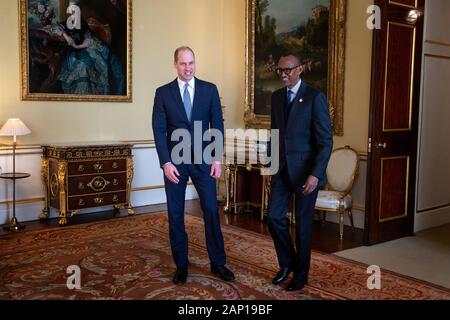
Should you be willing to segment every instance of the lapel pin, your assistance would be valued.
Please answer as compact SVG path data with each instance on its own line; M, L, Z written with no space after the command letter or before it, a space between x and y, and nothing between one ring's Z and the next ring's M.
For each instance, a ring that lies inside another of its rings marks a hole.
M303 99L300 99L299 102L302 103L303 101Z

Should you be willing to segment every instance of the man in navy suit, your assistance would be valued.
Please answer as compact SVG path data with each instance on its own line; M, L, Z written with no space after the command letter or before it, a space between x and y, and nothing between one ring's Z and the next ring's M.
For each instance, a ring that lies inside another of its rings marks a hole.
M326 185L326 169L332 149L333 142L332 129L326 98L324 94L302 81L300 77L303 71L300 56L294 53L283 56L279 59L276 71L280 77L284 87L274 92L271 101L271 129L279 129L279 171L272 176L270 197L268 211L268 226L274 242L280 268L273 280L273 284L280 284L285 281L292 271L294 277L285 290L292 291L302 289L307 282L310 265L313 215L319 187ZM294 246L289 231L289 223L286 217L290 197L295 193L295 201L296 237Z
M168 210L170 243L176 270L173 280L176 283L185 283L188 275L188 237L185 230L184 217L185 194L187 183L190 177L199 195L205 226L206 245L211 265L211 271L222 279L228 281L234 280L234 274L225 266L226 258L216 196L216 179L221 177L221 151L213 157L217 160L209 163L200 155L207 146L202 140L203 134L213 129L220 132L221 138L212 141L220 146L214 150L223 150L223 121L220 101L218 91L214 84L194 78L196 68L194 51L188 47L181 47L175 50L174 59L174 65L178 75L177 79L157 89L155 95L152 119L152 124L156 147L161 167L163 168ZM189 134L188 148L182 148L180 152L176 146L187 141L182 141L183 136L180 132ZM201 131L200 141L195 138L194 131Z

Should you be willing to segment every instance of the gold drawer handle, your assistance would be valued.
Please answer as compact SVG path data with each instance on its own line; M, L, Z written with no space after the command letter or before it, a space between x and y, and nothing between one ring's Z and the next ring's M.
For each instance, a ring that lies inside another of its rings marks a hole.
M84 206L86 204L84 200L82 199L81 198L78 202L79 207L80 206Z
M118 202L119 200L119 199L118 195L114 195L112 200L114 201L112 202Z
M79 190L83 190L85 187L85 186L84 182L79 182L78 187Z
M113 183L114 187L115 186L119 185L119 180L116 178L114 178Z
M102 204L104 200L105 199L101 197L97 197L93 199L95 204Z
M100 176L96 176L98 177L94 177L88 184L89 187L93 190L97 192L99 192L105 189L110 183L110 181L108 181L104 178Z
M120 165L116 162L113 162L112 167L113 169L117 169L119 166Z
M85 166L81 164L81 165L78 166L78 171L81 172L85 171Z
M94 169L98 172L102 171L103 169L103 164L99 163L97 163L93 165Z

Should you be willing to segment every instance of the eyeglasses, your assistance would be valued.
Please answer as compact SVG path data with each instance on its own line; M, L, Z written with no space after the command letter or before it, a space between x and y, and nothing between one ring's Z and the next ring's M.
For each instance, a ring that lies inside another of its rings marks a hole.
M290 68L276 68L275 71L278 75L282 75L280 74L284 73L287 75L290 75L291 71L300 66L298 64L297 66Z

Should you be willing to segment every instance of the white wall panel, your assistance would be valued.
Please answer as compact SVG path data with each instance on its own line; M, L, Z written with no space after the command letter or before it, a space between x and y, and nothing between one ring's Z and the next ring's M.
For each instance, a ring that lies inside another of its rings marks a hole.
M450 174L450 145L449 141L450 133L450 97L448 93L450 81L450 60L441 58L425 57L425 69L423 91L423 105L421 125L421 140L419 162L418 208L418 212L426 209L444 205L450 205L450 192L449 188Z
M450 0L433 0L426 2L425 17L425 32L423 53L422 88L422 97L420 111L420 119L417 178L415 232L445 224L450 222L450 189L449 185L450 177L450 145L449 141L450 133L450 99L449 95L450 69L450 22L448 18L450 11Z
M445 43L450 44L449 22L450 10L450 1L446 0L428 0L426 2L425 15L426 13L425 38L427 40L436 41Z

